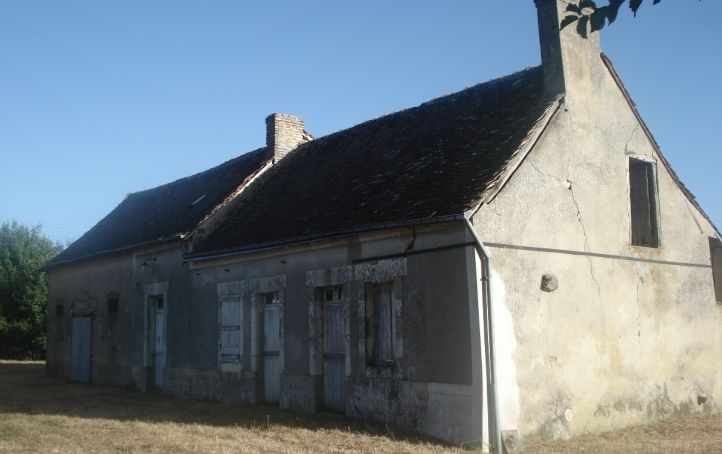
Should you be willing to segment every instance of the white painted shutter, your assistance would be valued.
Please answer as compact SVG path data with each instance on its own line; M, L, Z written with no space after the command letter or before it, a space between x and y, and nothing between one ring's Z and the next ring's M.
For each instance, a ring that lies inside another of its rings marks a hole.
M242 307L240 297L236 296L222 296L220 303L220 368L221 372L241 372L243 340Z

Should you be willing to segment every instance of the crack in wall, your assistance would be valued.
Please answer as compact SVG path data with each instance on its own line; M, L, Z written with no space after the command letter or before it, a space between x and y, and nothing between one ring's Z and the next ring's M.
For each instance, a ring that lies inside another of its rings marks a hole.
M534 163L532 159L528 160L529 164L533 167L536 172L543 176L547 178L550 178L554 180L563 185L564 185L564 181L555 176L542 172Z
M553 175L547 174L541 171L530 158L528 161L532 168L540 175L554 180L567 188L569 192L576 211L576 218L582 230L584 241L583 248L585 252L590 252L589 241L587 234L586 228L583 221L579 204L574 193L572 181L569 178L571 162L571 154L568 155L567 162L567 166L566 173L567 179L563 180ZM587 259L589 263L590 275L596 286L598 295L601 296L601 286L595 275L591 257L587 256Z
M630 135L630 136L625 143L625 147L624 148L625 154L629 154L634 152L628 149L629 145L633 139L636 133L639 129L640 127L638 123L633 129Z
M640 290L640 283L645 283L642 277L637 263L633 263L633 267L637 276L638 280L635 284L636 288L636 304L638 312L637 315L637 329L638 327L637 340L638 343L641 347L641 313Z
M545 387L549 396L550 402L550 409L556 417L560 416L558 409L559 407L559 400L555 396L551 388L549 377L545 375ZM544 336L545 340L545 346L546 355L545 362L550 356L549 342L549 338L542 324L543 316L541 308L541 298L537 299L538 304L539 322L537 323L538 327ZM548 368L552 371L552 375L554 373L553 368Z
M576 199L572 185L570 185L568 189L573 203L575 207L577 220L581 228L584 239L584 245L583 247L585 252L590 252L589 242L587 234L586 228L583 221L581 212L578 201ZM593 267L592 259L590 256L586 256L589 264L590 275L597 287L597 291L599 296L601 297L601 286L595 275Z

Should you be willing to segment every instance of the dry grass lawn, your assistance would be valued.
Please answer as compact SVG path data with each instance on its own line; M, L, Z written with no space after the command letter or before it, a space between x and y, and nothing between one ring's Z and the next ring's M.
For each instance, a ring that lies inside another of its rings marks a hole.
M599 435L584 435L565 442L553 442L525 446L525 452L549 454L554 453L566 453L570 454L583 453L605 454L622 453L649 454L703 453L718 454L722 453L722 415L691 417L662 422L658 424L636 426Z
M43 363L0 361L0 452L20 453L25 452L137 452L148 453L171 452L262 452L285 453L310 452L360 452L381 453L466 452L396 428L332 414L305 415L280 410L275 407L246 408L209 402L178 400L156 394L144 394L121 389L78 385L45 378ZM709 452L722 453L722 416L713 416L638 427L597 436L585 436L572 441L528 445L525 452L552 453L642 452L647 453Z
M208 452L222 453L372 452L379 453L462 452L429 439L398 429L375 423L347 418L336 414L306 415L280 410L276 407L254 407L227 406L214 402L180 400L152 393L140 393L122 389L72 384L63 381L44 378L44 363L0 361L0 452L41 452L45 453L102 452L184 453Z

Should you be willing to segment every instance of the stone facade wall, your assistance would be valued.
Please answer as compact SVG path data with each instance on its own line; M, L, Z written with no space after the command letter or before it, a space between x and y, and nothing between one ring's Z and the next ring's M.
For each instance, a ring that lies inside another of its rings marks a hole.
M481 384L473 385L469 366L471 362L468 282L466 269L469 245L463 227L458 224L414 231L405 229L366 238L350 238L324 247L227 260L190 267L189 272L193 277L189 295L196 305L211 307L218 302L217 292L207 291L214 287L229 289L240 295L245 320L255 320L252 312L256 293L282 287L284 357L279 403L280 407L309 412L324 411L323 314L317 299L318 290L330 286L341 286L347 308L345 326L345 413L399 424L456 442L481 438L481 427L471 424L472 393L480 394ZM366 366L363 309L367 284L392 282L395 320L395 364L390 367ZM249 378L240 399L249 404L263 401L263 364L257 352L263 351L258 329L254 332L247 323L244 331L242 375ZM168 378L174 394L192 396L191 390L207 387L212 390L201 394L224 400L211 379L184 371L180 379ZM428 362L444 356L447 360L436 367ZM414 253L403 255L414 237ZM205 330L202 335L209 337L218 336L214 330ZM250 388L250 377L255 377L255 390ZM431 379L447 381L448 385L435 383ZM448 250L435 251L439 246L449 246ZM400 254L394 258L385 257L394 252ZM271 281L284 284L269 287ZM192 354L185 362L193 363ZM210 384L194 383L205 380Z
M49 288L48 293L47 326L48 332L47 371L49 376L70 379L72 331L72 315L91 315L92 338L90 379L92 383L100 383L119 386L129 386L132 382L131 370L134 341L130 327L135 298L131 267L132 256L125 254L51 269L48 273ZM117 312L109 306L109 299L117 299Z

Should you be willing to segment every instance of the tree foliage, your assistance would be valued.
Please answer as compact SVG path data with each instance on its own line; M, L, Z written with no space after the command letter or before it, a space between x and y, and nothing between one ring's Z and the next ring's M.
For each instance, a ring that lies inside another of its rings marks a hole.
M14 221L3 223L0 229L0 357L19 359L38 359L44 356L46 340L46 311L47 285L42 267L62 249L61 245L53 242L42 235L40 226L29 228Z
M607 24L613 23L617 18L620 9L623 4L627 3L635 17L639 8L642 4L644 0L609 0L608 5L600 7L597 6L595 1L589 0L579 0L578 2L570 1L567 6L566 11L568 13L561 22L560 27L562 29L572 24L576 23L576 30L582 37L586 38L589 31L594 32L600 30ZM662 0L652 0L653 5L660 3Z

